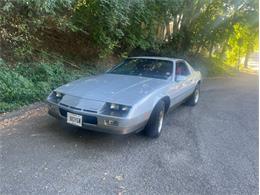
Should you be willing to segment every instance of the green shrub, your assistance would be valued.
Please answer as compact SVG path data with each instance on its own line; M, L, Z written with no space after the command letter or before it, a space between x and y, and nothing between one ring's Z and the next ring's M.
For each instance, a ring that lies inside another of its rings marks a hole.
M13 102L20 101L29 102L33 99L35 98L34 95L35 94L33 82L19 74L12 70L4 67L0 72L0 84L1 82L0 89L0 97L1 101L8 102Z
M9 111L24 105L37 101L45 99L51 90L65 83L78 78L84 75L88 75L96 73L94 68L90 69L87 67L78 70L67 68L61 63L45 63L23 64L19 64L11 68L6 65L3 61L0 61L1 70L0 73L0 112Z
M232 67L229 66L223 63L223 61L216 57L209 58L201 55L196 55L198 56L187 57L183 57L183 58L188 60L188 61L195 69L200 71L203 77L218 76L227 74L230 75L232 74Z

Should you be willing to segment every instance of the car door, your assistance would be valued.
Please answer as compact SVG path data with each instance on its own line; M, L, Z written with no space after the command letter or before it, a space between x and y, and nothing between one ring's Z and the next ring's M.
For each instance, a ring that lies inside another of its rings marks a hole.
M186 61L180 60L179 60L175 62L174 81L173 80L174 84L173 87L171 89L171 98L172 106L181 102L182 101L191 94L190 89L190 80L192 79L191 76L191 71L185 62Z

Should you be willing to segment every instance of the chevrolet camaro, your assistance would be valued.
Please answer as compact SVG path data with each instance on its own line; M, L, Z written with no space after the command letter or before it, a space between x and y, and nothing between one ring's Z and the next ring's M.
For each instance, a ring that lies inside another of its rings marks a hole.
M53 116L69 124L96 131L118 134L126 134L143 131L145 135L155 138L160 136L164 119L167 112L171 109L182 103L190 106L194 106L199 102L200 93L201 75L199 71L195 71L185 60L179 59L159 57L130 57L112 68L103 74L88 77L84 77L59 87L51 92L47 99L49 109L48 113Z

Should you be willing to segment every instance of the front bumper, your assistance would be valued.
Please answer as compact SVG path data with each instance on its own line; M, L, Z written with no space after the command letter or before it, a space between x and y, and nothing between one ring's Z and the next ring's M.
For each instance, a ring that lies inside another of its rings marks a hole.
M99 113L77 111L73 109L49 102L48 103L48 113L52 116L58 119L66 122L67 118L65 113L68 112L80 115L88 117L93 119L95 120L88 120L84 121L83 119L82 128L83 128L91 130L96 131L115 134L127 134L140 131L144 128L148 120L144 117L140 117L140 116L133 118L127 118L104 115ZM117 125L105 125L105 121L106 121L109 120L117 121Z

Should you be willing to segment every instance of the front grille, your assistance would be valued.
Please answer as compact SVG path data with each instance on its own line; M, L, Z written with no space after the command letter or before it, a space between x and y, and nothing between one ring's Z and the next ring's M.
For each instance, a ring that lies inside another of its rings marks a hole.
M83 111L95 113L97 113L97 111L89 110L83 109Z
M97 117L88 115L83 115L83 123L95 124L96 126L97 122Z
M75 110L80 110L82 109L75 107L71 106L69 107Z
M68 105L61 103L59 104L65 107L70 107Z
M82 109L81 108L73 107L75 106L70 106L66 104L62 103L60 103L61 106L69 108L77 111L81 111ZM93 110L83 109L83 112L84 110L86 112L97 113L97 111Z
M96 125L97 123L97 117L83 114L79 114L82 115L82 119L83 123L93 124ZM67 116L67 110L63 109L64 108L59 108L60 114L64 117L66 118ZM73 114L77 114L79 113L75 113Z
M67 117L67 111L61 108L59 108L60 113L63 117Z

